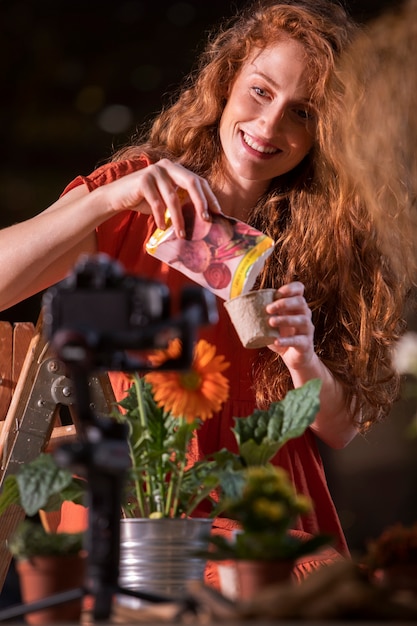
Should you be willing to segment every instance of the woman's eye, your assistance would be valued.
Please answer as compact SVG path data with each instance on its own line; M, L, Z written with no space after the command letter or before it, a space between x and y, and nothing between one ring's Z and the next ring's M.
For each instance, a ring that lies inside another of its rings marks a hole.
M314 115L311 110L304 108L296 108L295 110L294 108L294 113L301 119L306 121L314 118Z
M261 97L265 97L267 96L267 92L265 90L260 87L255 86L252 88L256 95L257 95Z

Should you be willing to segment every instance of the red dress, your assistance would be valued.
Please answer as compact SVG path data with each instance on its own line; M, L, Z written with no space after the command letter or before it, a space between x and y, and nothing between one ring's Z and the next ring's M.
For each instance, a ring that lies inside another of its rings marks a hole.
M255 401L252 386L252 374L253 364L259 351L244 349L222 304L223 300L218 300L219 321L217 325L200 329L199 336L216 345L219 352L232 364L225 372L230 381L230 395L221 412L206 422L198 432L190 459L196 459L225 447L235 449L235 442L231 429L234 425L233 418L247 416L253 412ZM346 541L327 484L323 465L313 433L309 428L301 437L290 441L278 452L273 462L287 471L297 491L310 497L314 504L314 511L300 518L295 530L311 533L324 532L334 536L336 549L343 555L348 555ZM127 272L161 281L168 285L173 299L177 297L184 285L191 284L190 280L179 272L149 255L145 249L145 243L156 227L152 217L131 211L127 211L110 219L97 228L98 250L120 261ZM87 186L90 191L147 165L147 160L137 159L104 165L87 177L79 176L66 188L65 192L83 183ZM127 384L123 375L113 374L112 379L116 397L122 397ZM216 532L227 532L235 526L230 520L216 519L214 525ZM309 569L308 559L303 559L302 570ZM208 569L208 580L216 575ZM324 557L325 562L331 555L329 551ZM313 557L314 562L319 558Z

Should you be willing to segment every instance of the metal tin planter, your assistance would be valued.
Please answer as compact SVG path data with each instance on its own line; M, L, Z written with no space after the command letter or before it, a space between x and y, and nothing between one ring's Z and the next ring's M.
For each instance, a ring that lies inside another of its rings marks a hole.
M195 553L208 548L208 538L212 523L211 519L203 518L169 519L126 518L121 520L120 561L119 582L120 586L128 589L177 598L184 594L188 580L203 580L206 560ZM143 602L134 598L119 598L119 602L134 607L140 606Z

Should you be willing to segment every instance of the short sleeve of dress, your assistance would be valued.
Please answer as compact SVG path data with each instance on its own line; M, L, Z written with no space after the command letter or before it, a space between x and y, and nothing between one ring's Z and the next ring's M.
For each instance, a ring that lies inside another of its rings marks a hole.
M142 232L148 236L155 226L152 220L133 211L125 211L107 220L96 229L98 250L107 254L113 258L121 260L127 269L131 269L129 259L121 258L126 255L126 238L128 233L135 232ZM148 166L151 162L144 154L134 159L130 159L108 163L100 167L87 176L79 175L67 185L62 194L64 195L74 188L84 184L90 192L104 185L108 184Z

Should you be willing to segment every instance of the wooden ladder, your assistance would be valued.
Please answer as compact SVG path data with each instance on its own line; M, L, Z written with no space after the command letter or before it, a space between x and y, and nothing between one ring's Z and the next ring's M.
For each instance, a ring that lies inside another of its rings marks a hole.
M52 354L42 332L42 319L40 318L36 326L26 322L12 324L0 321L0 491L8 474L15 474L22 464L29 462L48 448L50 442L57 443L77 436L77 415L74 407L75 391L71 380L67 377L64 364ZM6 544L25 515L21 507L13 506L2 517L0 527L0 593L3 587L11 561L11 555ZM89 382L94 411L100 414L109 415L114 407L115 399L108 375L91 376ZM67 406L67 425L62 424L62 408Z

